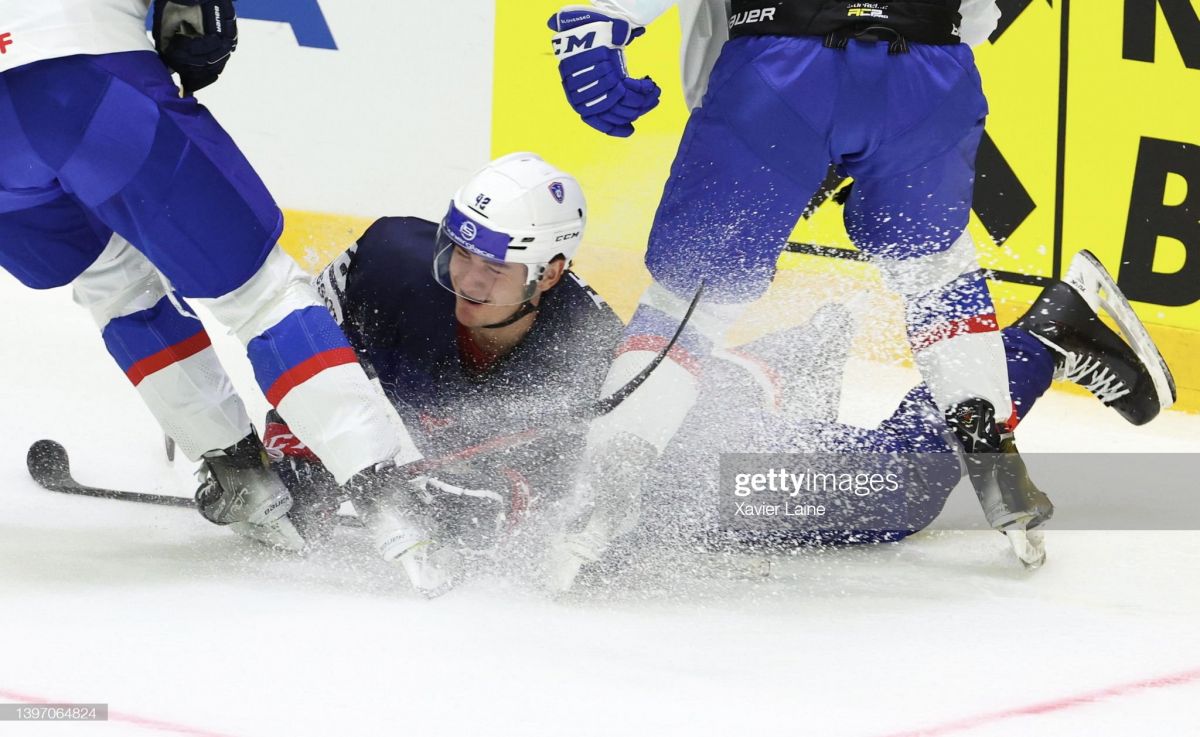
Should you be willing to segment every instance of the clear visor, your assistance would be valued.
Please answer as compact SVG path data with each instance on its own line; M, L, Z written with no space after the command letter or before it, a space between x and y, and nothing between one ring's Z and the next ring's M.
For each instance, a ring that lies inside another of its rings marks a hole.
M530 299L535 292L537 280L536 274L531 280L529 267L524 264L506 262L468 249L449 237L444 226L439 232L433 266L434 279L443 287L460 297L475 303L501 305L519 305Z

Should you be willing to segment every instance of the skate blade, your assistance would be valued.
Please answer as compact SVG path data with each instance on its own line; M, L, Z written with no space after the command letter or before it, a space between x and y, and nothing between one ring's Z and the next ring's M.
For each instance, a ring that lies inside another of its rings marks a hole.
M230 529L241 536L272 548L288 552L303 553L307 551L307 544L293 524L286 516L263 524L254 524L246 522L238 522L230 525Z
M1110 316L1146 366L1155 387L1161 411L1170 408L1176 401L1176 388L1174 379L1169 367L1145 326L1119 288L1111 275L1089 250L1081 250L1072 261L1065 281L1077 290L1095 311L1102 311Z
M594 545L575 535L569 535L561 538L551 545L546 562L547 576L547 585L551 593L562 594L567 592L571 589L583 566L597 562L603 553L597 550Z
M1003 532L1011 546L1014 553L1026 570L1037 570L1045 564L1046 554L1044 542L1044 533L1040 530L1026 530L1016 529Z
M444 548L430 550L431 543L426 542L412 547L397 559L407 575L414 588L427 599L435 599L447 593L457 585L463 573L462 557Z

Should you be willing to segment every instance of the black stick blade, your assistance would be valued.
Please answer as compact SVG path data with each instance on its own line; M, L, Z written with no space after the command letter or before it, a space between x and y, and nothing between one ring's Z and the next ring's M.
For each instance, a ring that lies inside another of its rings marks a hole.
M42 486L51 487L74 483L71 475L69 457L65 447L56 441L42 438L31 445L27 453L27 467L32 478Z

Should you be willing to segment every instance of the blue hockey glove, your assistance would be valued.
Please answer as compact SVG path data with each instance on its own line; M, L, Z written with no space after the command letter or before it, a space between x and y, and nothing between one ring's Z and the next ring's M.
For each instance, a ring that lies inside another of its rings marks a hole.
M556 34L553 40L554 52L559 61L559 70L569 103L587 124L609 135L628 138L634 131L632 123L658 105L661 90L650 78L632 79L627 72L623 51L632 41L644 33L645 29L621 18L607 15L587 6L567 6L550 18L548 25Z
M216 81L237 45L238 33L233 0L156 0L153 28L156 49L166 65L180 75L185 96L190 95Z

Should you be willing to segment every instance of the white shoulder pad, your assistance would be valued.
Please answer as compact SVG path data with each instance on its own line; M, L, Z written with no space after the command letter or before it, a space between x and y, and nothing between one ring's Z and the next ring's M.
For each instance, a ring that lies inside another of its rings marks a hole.
M663 14L672 6L677 4L678 0L593 0L592 5L598 9L624 17L639 25L647 25Z
M314 279L314 286L323 303L333 316L337 323L341 325L344 319L344 307L348 278L358 246L357 242L336 258L319 274Z

